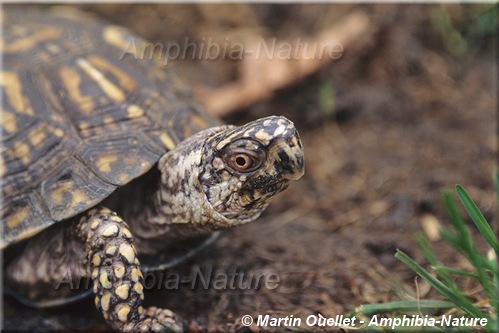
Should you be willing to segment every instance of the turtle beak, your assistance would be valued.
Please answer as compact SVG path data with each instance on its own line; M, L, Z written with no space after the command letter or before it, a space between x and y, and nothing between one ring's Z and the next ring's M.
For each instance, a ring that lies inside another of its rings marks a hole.
M297 180L304 175L304 153L301 141L297 131L294 129L287 135L279 139L276 143L276 147L275 151L277 155L276 158L281 170L281 177L287 180Z

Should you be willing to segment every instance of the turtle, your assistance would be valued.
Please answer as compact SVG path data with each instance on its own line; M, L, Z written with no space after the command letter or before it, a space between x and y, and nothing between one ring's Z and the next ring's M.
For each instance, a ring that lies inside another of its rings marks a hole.
M141 265L142 258L160 258L168 263L168 256L174 245L196 239L193 246L208 244L214 232L255 221L273 197L304 174L304 150L294 123L283 116L267 116L240 126L226 125L206 112L195 100L191 91L171 67L147 52L151 44L129 31L72 8L41 9L26 7L4 6L3 67L1 79L2 99L0 170L2 180L1 243L4 260L4 284L26 303L42 306L50 304L51 299L63 300L58 305L71 300L70 292L54 288L61 280L88 277L96 308L111 328L117 332L182 331L187 329L186 321L171 310L152 306L144 309L144 271L152 267Z

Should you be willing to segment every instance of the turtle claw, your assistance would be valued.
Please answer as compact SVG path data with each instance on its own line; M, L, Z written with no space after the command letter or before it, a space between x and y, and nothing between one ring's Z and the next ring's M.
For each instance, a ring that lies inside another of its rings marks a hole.
M155 307L151 307L146 310L142 314L140 322L136 325L129 325L132 329L131 332L151 332L174 333L180 333L184 332L186 325L182 319L171 311L167 309L164 309ZM125 331L127 331L127 327L125 327Z

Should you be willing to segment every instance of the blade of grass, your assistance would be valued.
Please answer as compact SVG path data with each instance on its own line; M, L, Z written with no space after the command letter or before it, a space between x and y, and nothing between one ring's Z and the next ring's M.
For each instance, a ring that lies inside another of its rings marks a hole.
M468 277L469 278L474 279L478 279L478 276L475 274L457 269L452 268L443 266L438 266L440 267L434 267L434 268L437 272L438 270L445 271L451 274Z
M460 289L453 279L448 275L446 271L440 271L435 268L444 266L436 256L434 252L430 246L426 238L423 234L420 233L416 235L416 239L425 256L427 260L430 264L436 271L439 276L447 286L454 290Z
M471 260L469 257L470 251L476 251L471 245L471 250L469 245L464 245L457 235L447 229L442 229L440 234L442 238L458 250L466 257ZM476 259L480 266L486 267L488 269L492 271L498 270L494 268L494 266L488 259L481 255L479 255Z
M481 311L467 298L460 292L456 292L455 290L452 290L445 285L439 280L434 277L427 271L403 252L398 249L395 257L411 268L413 270L421 277L429 283L432 287L462 310L472 316L479 318L486 318L490 319L486 314Z
M471 242L471 236L468 230L467 230L465 222L457 207L457 202L449 191L442 191L442 199L447 210L451 218L451 223L452 221L454 227L457 232L457 240L464 245L464 249L470 248ZM462 247L461 245L458 247Z
M399 311L404 312L431 312L440 310L444 309L450 309L456 306L452 303L447 301L425 300L412 300L408 301L396 301L387 303L375 304L370 304L362 305L355 309L355 314L360 314L369 315L381 313L395 312Z
M456 191L462 203L478 229L482 235L485 239L499 256L499 242L490 226L481 212L477 206L464 189L461 185L456 185Z

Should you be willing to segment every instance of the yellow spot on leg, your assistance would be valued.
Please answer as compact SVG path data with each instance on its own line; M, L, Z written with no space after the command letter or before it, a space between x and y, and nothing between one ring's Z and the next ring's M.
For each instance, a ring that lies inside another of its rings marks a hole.
M97 277L99 273L98 268L94 268L91 274L91 278L93 279L97 278Z
M114 274L117 279L118 277L118 279L123 277L125 273L125 266L124 268L123 264L118 264L120 265L116 265L113 270L114 270Z
M141 283L137 282L137 284L136 282L133 289L139 294L139 295L143 293L143 287Z
M107 273L108 272L103 271L100 273L99 280L99 281L103 288L108 289L109 289L112 287L112 283L109 281L109 277Z
M121 230L123 234L126 238L131 239L132 237L132 235L129 229L125 228L124 228Z
M100 256L96 254L96 255L93 256L92 262L94 266L99 266L101 262L101 260Z
M118 226L113 224L105 228L102 232L102 236L108 237L115 236L117 235L119 230Z
M102 220L97 219L95 220L94 220L90 226L91 229L94 230L97 228L101 221Z
M120 245L119 249L119 253L127 260L129 264L133 264L135 260L135 252L132 246L131 246L128 244L124 243Z
M104 311L108 311L109 309L111 294L110 292L105 292L101 299L101 307Z
M117 247L114 245L110 245L106 248L105 252L107 256L108 255L111 256L115 254L117 250Z
M130 287L128 284L123 284L119 286L118 286L115 291L116 295L122 299L125 300L127 299L129 295L129 291Z
M123 304L117 312L118 319L123 322L126 322L128 319L128 314L130 313L131 309L129 305Z
M139 279L139 275L140 277L139 273L140 273L138 269L137 268L133 268L131 272L131 278L133 282L137 282Z

